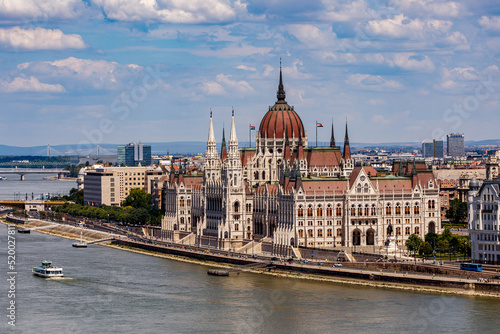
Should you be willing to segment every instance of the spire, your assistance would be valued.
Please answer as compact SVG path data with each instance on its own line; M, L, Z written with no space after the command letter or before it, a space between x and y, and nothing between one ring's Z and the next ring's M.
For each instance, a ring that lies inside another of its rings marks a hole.
M222 142L221 147L221 159L224 161L227 157L226 141L225 138L225 130L223 126Z
M206 157L209 159L217 158L216 142L214 134L212 116L212 110L210 113L210 121L207 145Z
M234 110L233 108L232 113L231 126L229 142L229 147L227 157L228 155L228 160L232 160L231 165L235 167L241 164L241 160L238 148L238 141L236 133L235 121L234 116ZM235 165L234 161L239 161Z
M284 88L282 77L282 73L281 58L280 59L280 78L278 87L277 96L278 102L280 102L285 103L285 99L286 95Z
M346 122L346 126L344 144L344 153L343 151L344 156L344 160L351 159L350 147L349 142L348 132L347 121Z
M346 120L346 124L345 137L344 143L348 145L349 145L348 131L347 122Z
M334 148L336 145L335 146L334 130L333 122L332 121L331 134L330 147Z
M208 142L214 142L215 144L215 137L213 128L212 115L212 111L210 111L210 123L209 127Z
M235 127L234 116L234 108L232 111L232 119L231 124L230 137L229 141L232 142L237 141L236 131Z

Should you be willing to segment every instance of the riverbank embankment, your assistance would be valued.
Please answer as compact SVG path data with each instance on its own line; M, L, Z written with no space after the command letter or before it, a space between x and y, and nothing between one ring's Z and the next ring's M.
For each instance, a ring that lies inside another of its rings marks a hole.
M116 239L106 246L138 253L209 266L213 267L240 268L246 271L282 277L326 281L337 283L369 286L425 292L494 297L500 297L500 284L482 282L478 280L465 277L445 277L412 272L402 272L363 268L364 263L359 263L359 268L351 267L333 267L333 263L316 264L290 263L261 258L257 259L241 254L222 254L215 250L209 250L189 249L181 245L161 245L129 239L119 235L115 235ZM108 232L97 231L92 229L77 227L34 219L28 219L26 224L18 224L24 228L47 227L34 231L65 238L78 240L81 234L86 242L109 238L112 234ZM258 263L267 263L268 267L264 269L251 269L245 270L244 266Z
M283 274L289 277L303 276L316 277L322 280L341 279L343 283L351 281L355 284L364 283L372 286L431 291L445 293L485 296L500 297L500 284L481 282L475 279L452 277L438 277L434 275L421 275L417 273L376 271L358 268L336 267L324 264L320 266L315 264L311 265L300 263L289 263L277 261L268 261L273 266L264 270L254 270L258 272L271 272L278 275ZM191 258L198 260L232 264L232 265L243 266L259 263L263 261L239 256L230 256L208 253L201 254L192 250L186 249L181 246L169 247L122 239L113 241L114 244L132 248L137 248L151 252L167 254Z

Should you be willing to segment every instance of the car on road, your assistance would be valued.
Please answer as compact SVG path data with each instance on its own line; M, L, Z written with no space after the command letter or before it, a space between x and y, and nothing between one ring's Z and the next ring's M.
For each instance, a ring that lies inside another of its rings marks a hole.
M280 260L276 257L273 257L272 256L271 261L277 261Z
M336 263L335 262L334 267L342 267L344 266L340 263Z
M318 262L317 264L318 266L322 266L324 264L322 262Z

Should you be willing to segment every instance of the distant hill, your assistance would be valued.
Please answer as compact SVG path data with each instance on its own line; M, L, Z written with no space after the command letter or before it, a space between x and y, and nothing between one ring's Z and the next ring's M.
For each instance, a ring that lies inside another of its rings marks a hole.
M183 154L192 153L190 154L204 153L206 149L206 141L180 141L178 142L146 142L143 144L151 145L153 154ZM82 155L97 154L97 145L93 144L89 145L69 144L67 145L58 145L50 146L50 156ZM47 156L47 146L20 147L16 146L0 145L0 155L8 155L17 156L21 155L32 156ZM365 143L351 142L351 147L377 147L381 148L406 147L410 147L421 148L421 142L404 142L382 143ZM116 150L118 145L125 145L123 144L99 144L99 153L103 155L116 155ZM491 145L500 145L500 139L488 139L490 140L472 141L466 141L465 146ZM249 147L248 142L239 142L240 148ZM329 146L329 142L318 142L318 146ZM343 148L343 142L337 142L337 146ZM309 142L309 146L315 146L316 142ZM220 142L218 142L218 149L220 149ZM255 147L255 143L252 143L252 147Z

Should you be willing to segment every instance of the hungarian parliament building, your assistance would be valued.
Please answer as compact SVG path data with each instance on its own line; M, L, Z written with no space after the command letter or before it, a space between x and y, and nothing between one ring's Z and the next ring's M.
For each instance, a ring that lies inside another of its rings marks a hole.
M201 172L190 173L180 168L153 184L152 195L157 207L165 212L161 228L161 239L201 244L228 250L244 250L247 245L272 244L272 252L280 254L293 254L294 248L344 249L354 247L361 250L378 252L392 238L400 248L411 234L416 234L423 238L427 232L441 233L441 221L438 185L431 171L427 170L423 162L407 161L394 162L392 174L378 173L372 166L356 166L351 156L347 125L342 150L336 144L332 125L330 144L325 147L309 147L307 134L300 116L287 102L281 70L276 102L265 114L256 133L256 148L239 148L233 111L229 139L227 145L223 131L221 148L218 152L211 113L209 123L206 155Z

